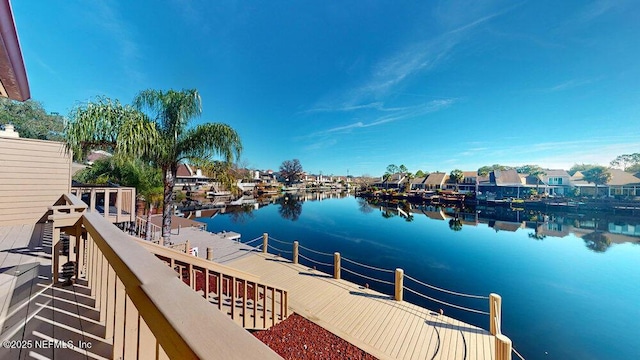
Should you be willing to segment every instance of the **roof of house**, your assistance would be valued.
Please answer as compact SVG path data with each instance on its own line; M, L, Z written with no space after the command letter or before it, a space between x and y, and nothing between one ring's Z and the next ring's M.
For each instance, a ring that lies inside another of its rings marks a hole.
M448 178L448 174L439 172L435 172L428 175L425 181L425 185L442 185Z
M506 170L493 170L495 184L499 186L504 186L523 185L523 179L517 172L515 169L510 169Z
M411 184L421 184L425 182L427 178L428 177L418 177L413 179L412 178Z
M179 165L176 172L176 177L190 177L194 176L194 172L188 164L179 164Z
M477 171L463 171L463 176L466 178L477 178L478 176Z
M24 101L30 98L30 91L25 67L10 3L8 0L2 0L0 3L0 43L2 46L2 51L0 51L0 87L0 96L7 97L14 100Z
M570 177L570 176L566 170L560 169L545 169L542 171L544 171L546 175L544 176L553 177Z
M612 186L620 186L634 184L640 184L640 179L632 174L619 169L612 168L608 170L611 175L611 178L607 185ZM578 171L571 178L572 183L577 186L596 186L592 183L589 183L585 180L582 172Z
M496 220L492 227L497 231L501 230L504 231L509 231L514 232L521 228L522 228L523 224L521 221L521 223L513 222L502 221Z
M622 185L635 184L640 184L640 179L632 174L619 169L608 169L611 174L611 179L608 183L608 185L618 186Z

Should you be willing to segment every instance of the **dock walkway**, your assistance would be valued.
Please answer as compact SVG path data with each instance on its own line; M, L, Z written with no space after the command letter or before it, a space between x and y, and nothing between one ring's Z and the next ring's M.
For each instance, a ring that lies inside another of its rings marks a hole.
M259 276L264 281L286 289L289 293L289 308L338 336L381 359L493 359L495 352L494 337L487 331L404 301L395 301L391 296L371 290L344 280L336 280L331 276L273 255L250 251L248 246L207 232L194 229L183 229L180 235L171 237L173 242L188 241L201 247L200 256L205 253L207 245L213 248L214 260Z

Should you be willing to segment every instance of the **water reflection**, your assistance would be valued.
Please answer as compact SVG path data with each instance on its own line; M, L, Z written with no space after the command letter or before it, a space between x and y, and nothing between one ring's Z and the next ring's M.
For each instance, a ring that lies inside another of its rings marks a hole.
M297 221L302 213L302 209L303 197L293 194L288 194L281 197L275 202L280 205L278 211L281 217L285 219L293 221Z
M422 215L432 220L448 221L449 228L453 231L461 231L464 226L488 226L497 232L504 231L514 232L527 231L529 238L540 242L548 237L561 238L571 234L583 239L587 248L595 252L604 252L614 244L629 243L640 244L640 221L637 217L620 215L611 213L582 213L555 211L545 212L504 207L499 207L456 205L446 206L436 205L414 204L402 201L385 201L375 199L366 201L371 209L379 209L383 218L391 218L397 216L401 216L407 219ZM365 204L359 203L362 212Z
M460 204L454 205L415 204L405 201L394 200L390 201L357 198L358 210L365 215L379 212L383 219L403 218L408 224L422 216L434 221L447 221L450 231L460 232L466 226L476 227L485 226L497 232L503 231L514 232L527 232L527 237L538 242L549 238L562 238L571 234L584 240L586 248L595 252L602 253L615 244L628 243L640 244L640 219L636 216L627 216L610 213L585 213L554 211L545 212L504 207L474 206ZM334 198L345 198L348 194L337 192L313 192L311 193L292 193L256 198L243 198L226 206L226 210L234 223L244 223L253 218L252 211L271 204L278 205L278 213L285 220L296 221L301 217L304 201L321 201Z

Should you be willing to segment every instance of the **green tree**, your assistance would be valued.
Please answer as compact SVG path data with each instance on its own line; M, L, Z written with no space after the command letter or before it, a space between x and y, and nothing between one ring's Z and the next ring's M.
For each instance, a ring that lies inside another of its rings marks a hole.
M427 174L421 170L417 170L419 171L416 171L415 176L417 178L421 178L427 176Z
M456 191L460 192L459 191L459 183L463 181L464 177L464 173L459 169L455 169L450 172L450 177L454 182L456 186Z
M594 183L595 187L595 191L594 198L597 197L598 191L598 185L603 185L609 182L611 178L611 175L607 168L600 166L595 166L583 172L582 172L584 177L583 179L589 183Z
M527 174L532 177L536 178L536 194L539 194L539 186L541 181L541 177L547 175L546 171L539 166L537 165L525 165L517 168L516 169L518 173Z
M387 166L386 171L383 176L383 182L387 183L386 184L386 188L388 191L388 181L392 176L394 174L399 172L399 168L398 166L394 164L391 164Z
M640 170L640 153L635 153L631 154L624 154L617 157L609 163L613 167L617 167L622 168L623 171L634 172L638 171L636 169Z
M150 241L151 231L151 223L150 218L154 207L158 207L162 205L163 195L163 185L161 172L156 168L147 163L139 160L115 159L113 157L97 160L93 165L79 172L74 176L74 180L84 183L95 184L99 184L116 183L123 186L136 187L136 198L144 200L146 206L147 218L146 238Z
M291 184L301 179L303 172L303 167L298 159L291 160L287 160L282 163L279 170L282 177L286 179L287 184Z
M386 171L387 174L394 174L400 172L400 167L399 167L394 164L391 164L387 166Z
M185 160L209 159L220 155L224 161L230 162L239 157L242 147L240 139L235 130L226 124L218 123L209 123L188 127L190 121L201 114L201 98L196 89L177 91L144 90L137 95L133 102L134 107L121 105L120 102L103 99L77 107L72 113L72 118L66 130L66 140L68 148L84 153L91 148L100 147L113 148L115 154L124 158L141 158L149 161L162 171L164 204L162 236L169 241L171 232L171 218L174 201L172 197L178 163Z
M601 253L606 251L611 245L611 241L606 233L600 231L596 231L585 235L582 238L587 248L595 252Z
M513 167L497 164L493 164L495 165L487 166L483 166L478 169L477 174L480 176L487 176L491 171L498 170L507 170L512 168Z
M0 125L9 124L13 124L20 137L38 139L59 141L63 140L64 118L60 115L53 113L48 115L41 103L33 100L28 100L24 102L14 101L6 98L0 97Z
M456 215L456 217L449 220L449 228L454 231L461 231L463 226L462 222Z
M237 179L236 172L230 162L209 159L203 158L205 159L191 159L191 165L202 170L204 175L214 179L233 194L237 195L242 191L237 185Z
M403 173L404 173L408 172L408 168L403 164L398 167L398 172Z
M597 165L587 164L581 163L583 164L575 164L569 169L568 173L573 176L576 172L580 171L582 172L586 171L595 167L597 167Z

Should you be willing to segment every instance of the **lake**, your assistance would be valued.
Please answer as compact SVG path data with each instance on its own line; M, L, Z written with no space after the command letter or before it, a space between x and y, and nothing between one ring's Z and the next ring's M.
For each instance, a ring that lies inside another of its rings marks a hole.
M383 269L403 268L405 274L434 286L468 294L487 295L492 292L503 296L502 330L513 342L514 347L527 359L640 359L640 220L637 216L615 217L605 214L543 213L484 207L461 209L411 205L406 203L372 203L349 196L310 194L311 201L294 195L272 200L271 204L257 208L246 206L227 208L227 213L197 220L207 222L209 231L236 231L246 242L266 232L275 239L289 243L298 239L300 245L322 253L340 252L343 258ZM433 310L443 309L446 314L488 330L488 316L468 312L430 301L406 291L404 299ZM405 279L406 286L436 299L462 306L487 311L489 301L462 298L430 289ZM392 286L363 278L343 270L341 277L388 294L393 294ZM342 260L342 266L362 275L393 282L393 274L361 267ZM301 250L301 254L320 262L333 263L330 257ZM290 258L288 245L270 242L285 257ZM316 264L318 269L332 274L332 269ZM307 260L301 258L300 263L311 266Z

